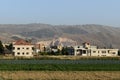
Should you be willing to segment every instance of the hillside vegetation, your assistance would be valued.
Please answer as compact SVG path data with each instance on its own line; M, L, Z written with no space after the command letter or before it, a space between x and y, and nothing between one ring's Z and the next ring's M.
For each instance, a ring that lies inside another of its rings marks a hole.
M109 48L111 46L114 48L119 48L120 50L120 35L119 37L120 33L120 28L113 27L100 25L91 24L85 25L57 25L41 24L17 24L19 25L13 24L7 24L5 25L1 24L0 27L0 39L4 41L9 40L17 39L22 38L31 38L33 40L43 40L43 39L45 40L52 39L56 37L64 37L72 39L78 42L78 44L80 44L84 42L89 42L93 45L96 45L100 47L105 47Z

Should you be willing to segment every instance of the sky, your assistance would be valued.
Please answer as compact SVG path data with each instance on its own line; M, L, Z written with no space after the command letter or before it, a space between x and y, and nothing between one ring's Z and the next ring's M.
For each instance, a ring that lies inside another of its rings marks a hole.
M120 27L120 0L0 0L0 24L20 24L37 23L43 23L57 25L71 25L88 24L96 24L107 25L111 26Z

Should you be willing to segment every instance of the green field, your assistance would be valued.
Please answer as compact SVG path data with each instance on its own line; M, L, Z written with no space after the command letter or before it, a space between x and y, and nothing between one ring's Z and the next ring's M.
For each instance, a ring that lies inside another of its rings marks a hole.
M22 70L23 71L120 71L120 64L114 64L116 65L108 64L103 64L105 65L98 64L100 65L96 64L0 64L0 71L18 71Z
M120 71L120 60L0 60L0 71Z
M31 58L15 57L9 57L9 56L7 57L1 56L0 61L0 71L120 71L120 57L88 57L72 56L42 56Z

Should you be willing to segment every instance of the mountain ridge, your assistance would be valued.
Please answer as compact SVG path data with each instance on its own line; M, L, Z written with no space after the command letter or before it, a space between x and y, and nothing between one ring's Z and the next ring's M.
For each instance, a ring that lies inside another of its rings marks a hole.
M89 42L93 45L96 45L102 47L108 47L108 49L111 44L114 48L119 48L120 50L120 35L119 37L120 33L120 29L119 27L115 27L100 25L94 24L78 25L58 25L42 24L37 24L33 23L35 24L3 24L5 25L1 24L0 25L0 35L1 41L3 37L3 41L8 40L8 41L11 40L15 40L11 37L14 35L14 36L16 35L20 35L22 39L23 37L26 38L31 38L36 40L49 39L53 39L57 37L64 37L75 40L79 44L83 43L84 42ZM18 37L20 36L15 36Z

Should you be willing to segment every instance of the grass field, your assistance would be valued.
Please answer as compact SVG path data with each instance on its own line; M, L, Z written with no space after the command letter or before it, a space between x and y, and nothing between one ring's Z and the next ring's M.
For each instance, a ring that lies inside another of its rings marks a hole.
M100 72L96 71L89 71L91 72L85 71L67 71L69 72L65 71L0 71L0 80L120 80L120 72L118 71L98 71Z
M21 70L28 71L120 71L120 64L113 64L115 65L111 64L0 64L0 71L23 71Z
M120 60L0 60L0 71L120 71Z

